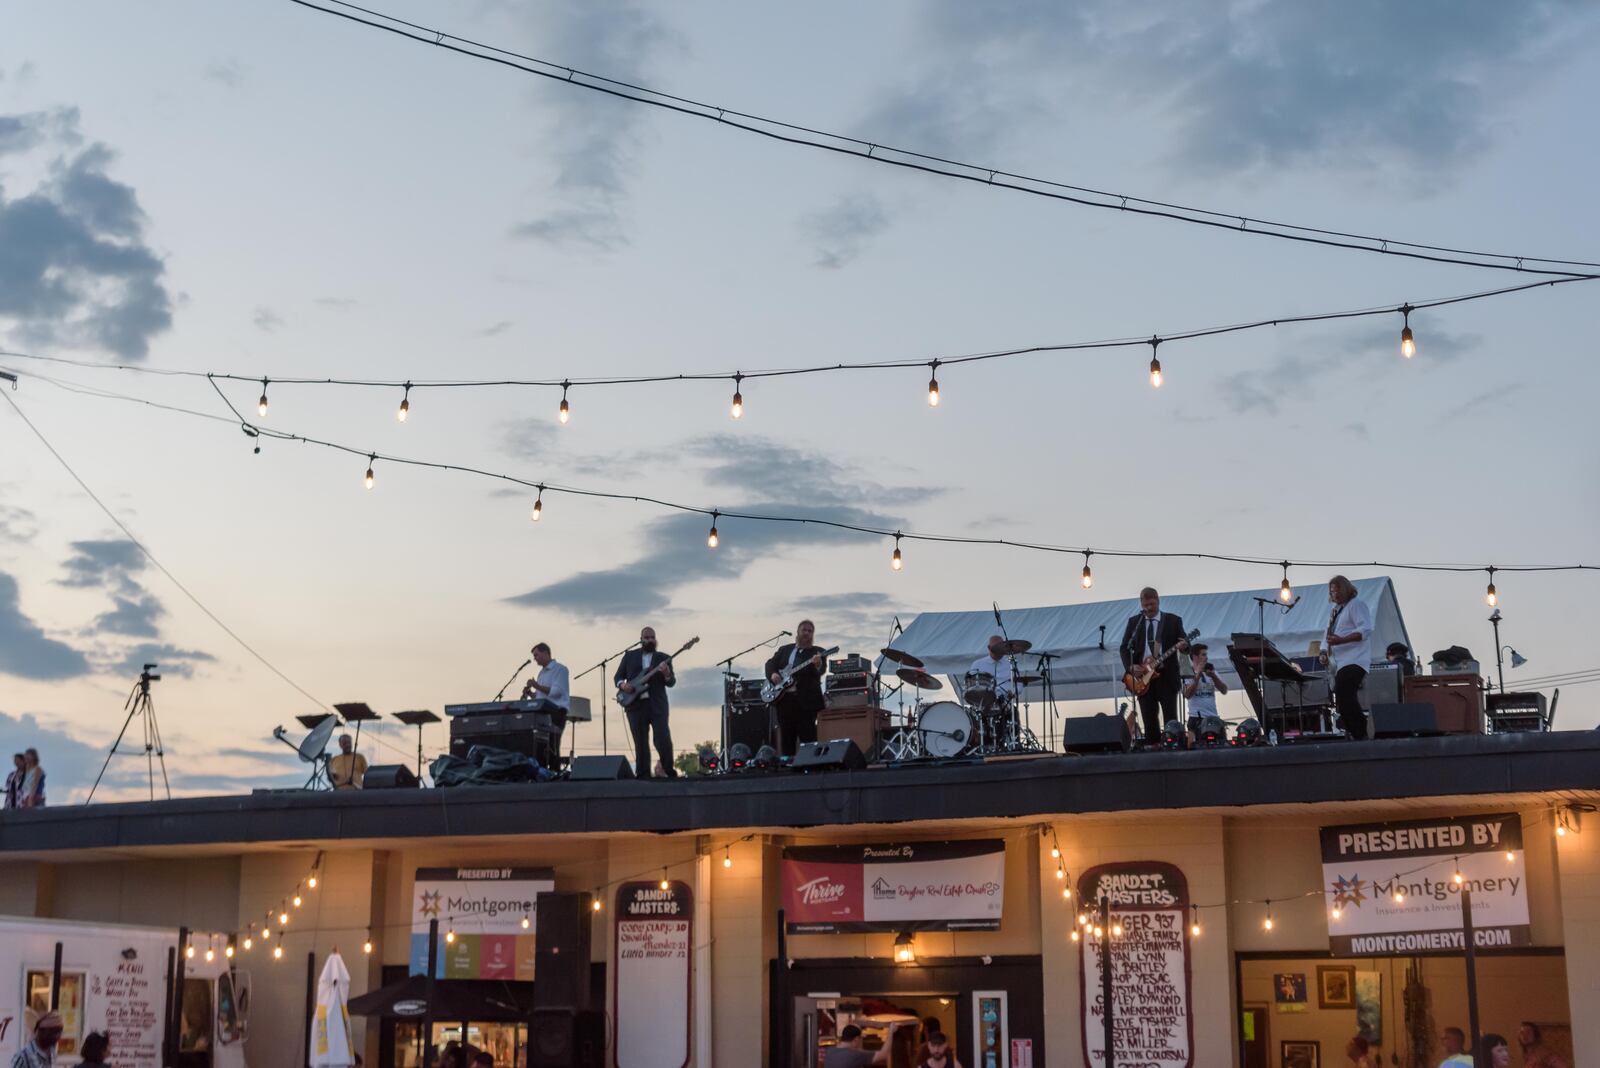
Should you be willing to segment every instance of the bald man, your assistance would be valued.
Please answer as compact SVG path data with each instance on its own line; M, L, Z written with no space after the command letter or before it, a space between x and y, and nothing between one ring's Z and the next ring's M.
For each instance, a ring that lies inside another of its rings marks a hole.
M1004 638L999 635L992 635L988 640L986 653L973 662L969 671L987 673L995 678L997 692L1012 698L1016 698L1018 689L1015 680L1014 666L1004 650Z
M644 692L627 706L626 715L635 747L636 775L642 779L651 778L650 744L652 732L664 777L677 779L669 723L669 689L677 683L670 660L658 651L656 633L650 626L641 629L639 646L623 655L615 674L615 681L623 692L632 692L631 679L652 668L657 669L642 687Z

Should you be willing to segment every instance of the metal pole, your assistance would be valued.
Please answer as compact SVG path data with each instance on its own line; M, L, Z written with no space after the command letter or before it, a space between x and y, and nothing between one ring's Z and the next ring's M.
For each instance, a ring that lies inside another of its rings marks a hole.
M310 1048L312 1040L316 993L316 964L315 951L311 949L307 956L305 1011L304 1019L305 1023L303 1051L304 1057L303 1061L305 1068L310 1068L311 1058Z
M173 1039L170 1023L173 1017L174 985L178 957L177 951L169 947L167 960L166 993L163 1019L168 1022L163 1028L163 1037L161 1049L162 1063L166 1065L174 1065L176 1061L175 1053L172 1045Z
M793 1045L791 1036L793 1008L788 997L787 967L786 911L781 907L777 912L775 979L773 995L773 1004L776 1018L774 1030L776 1034L778 1056L772 1060L774 1065L791 1063Z
M172 971L173 983L172 1012L169 1031L172 1055L169 1064L176 1065L181 1053L181 1043L184 988L187 968L185 951L188 945L190 933L188 927L180 927L175 965Z
M54 957L49 1002L50 1011L54 1012L59 1009L59 998L61 982L63 954L63 942L57 941L54 945Z
M1461 901L1468 1010L1472 1049L1477 1050L1481 1039L1473 922L1472 917L1471 892L1469 887L1463 886L1461 893Z
M1111 918L1109 898L1103 896L1100 903L1101 937L1101 991L1103 1014L1104 1042L1104 1068L1115 1068L1114 1034L1113 979L1111 949Z
M1500 693L1505 693L1503 671L1503 647L1499 639L1498 628L1501 617L1497 609L1489 618L1492 625L1496 647L1497 671Z
M421 1068L431 1068L433 1061L431 1032L435 991L435 976L437 969L438 924L437 917L429 921L427 964L427 971L425 981L425 1008L421 1023L421 1034L423 1044Z

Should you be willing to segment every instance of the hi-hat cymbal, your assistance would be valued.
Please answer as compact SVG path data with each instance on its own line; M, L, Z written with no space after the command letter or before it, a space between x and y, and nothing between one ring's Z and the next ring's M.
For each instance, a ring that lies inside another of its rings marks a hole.
M998 648L1002 655L1017 655L1027 652L1031 647L1031 641L1024 639L1011 639L997 643Z
M911 668L921 668L925 666L924 661L910 653L903 650L885 647L880 650L881 654L887 659Z
M901 679L919 689L932 690L938 690L943 688L943 683L936 677L918 668L908 667L902 667L896 671L896 675Z
M1014 677L1017 684L1025 686L1038 684L1044 680L1043 674L1019 674Z

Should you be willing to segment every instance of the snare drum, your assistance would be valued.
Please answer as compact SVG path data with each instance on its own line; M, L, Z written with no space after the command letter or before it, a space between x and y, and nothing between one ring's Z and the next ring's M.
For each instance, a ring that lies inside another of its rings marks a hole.
M968 671L963 678L963 700L968 707L981 711L987 711L996 703L997 695L996 677L991 673L978 671Z
M958 756L973 744L976 724L971 714L959 704L948 700L925 705L919 712L915 728L919 737L923 754L927 756L946 758Z

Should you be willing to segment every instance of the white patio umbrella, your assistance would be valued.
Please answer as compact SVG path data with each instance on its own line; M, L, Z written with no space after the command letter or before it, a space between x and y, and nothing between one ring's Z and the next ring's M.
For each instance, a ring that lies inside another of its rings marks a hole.
M328 957L319 977L315 1013L310 1038L309 1063L312 1068L353 1068L354 1057L347 1004L350 986L350 974L336 949Z

